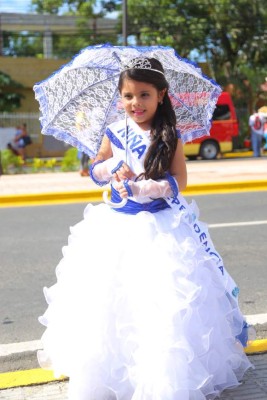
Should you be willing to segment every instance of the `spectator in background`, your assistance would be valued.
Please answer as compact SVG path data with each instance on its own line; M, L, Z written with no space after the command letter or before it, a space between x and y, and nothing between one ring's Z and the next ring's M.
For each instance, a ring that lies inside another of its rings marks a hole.
M266 116L264 125L263 130L264 131L263 136L265 140L265 143L263 149L265 151L267 151L267 106L263 106L265 107L261 107L259 111Z
M253 153L254 157L259 157L261 156L261 152L262 142L264 134L264 129L265 124L267 121L267 106L263 107L261 107L258 111L251 115L249 119L249 125L251 129L251 141Z
M80 175L83 177L89 176L89 164L90 158L87 154L83 152L79 152L78 155L78 156L80 160Z
M18 125L16 128L16 133L12 143L8 143L7 147L17 156L21 156L24 161L25 159L25 147L30 144L32 143L30 136L28 135L26 122L21 126Z

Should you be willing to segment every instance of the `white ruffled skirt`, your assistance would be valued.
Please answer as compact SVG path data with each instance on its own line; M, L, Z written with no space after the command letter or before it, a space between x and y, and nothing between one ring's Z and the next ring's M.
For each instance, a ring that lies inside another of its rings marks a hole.
M214 399L223 389L238 385L244 373L251 365L244 353L242 345L235 337L242 332L243 318L237 305L226 292L226 285L215 262L195 238L185 211L178 213L169 208L153 214L147 212L131 215L116 212L103 204L86 206L83 220L71 229L68 245L63 248L63 257L56 270L57 283L44 292L49 306L40 320L47 328L42 338L43 348L38 355L40 365L44 368L53 369L56 376L64 375L70 377L69 400L96 400L104 398L113 398L119 400L195 400Z

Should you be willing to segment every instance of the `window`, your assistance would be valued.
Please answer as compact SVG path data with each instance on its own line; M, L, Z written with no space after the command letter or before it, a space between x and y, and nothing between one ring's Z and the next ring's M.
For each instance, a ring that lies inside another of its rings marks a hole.
M216 107L213 114L213 118L212 118L214 121L219 120L229 120L231 115L230 112L229 106L227 105L216 105Z

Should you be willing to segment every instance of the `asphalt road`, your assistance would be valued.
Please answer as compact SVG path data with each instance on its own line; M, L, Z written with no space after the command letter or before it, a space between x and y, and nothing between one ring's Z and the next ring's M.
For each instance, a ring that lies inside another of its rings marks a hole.
M85 204L68 204L64 205L15 208L0 208L0 269L1 273L0 286L0 312L1 324L0 343L8 343L28 341L39 339L43 331L43 327L37 322L37 317L43 313L46 307L42 291L43 286L51 286L55 281L55 268L61 257L61 247L66 244L70 226L81 220ZM240 288L240 306L244 314L267 313L267 293L266 289L267 275L266 261L267 223L260 225L256 221L267 221L267 197L266 192L251 192L225 195L194 196L201 211L200 219L211 225L210 232L217 249L223 258L225 266L237 282ZM233 226L219 226L223 223L233 223ZM255 221L255 225L245 224L250 221ZM240 226L235 224L241 222L245 223Z

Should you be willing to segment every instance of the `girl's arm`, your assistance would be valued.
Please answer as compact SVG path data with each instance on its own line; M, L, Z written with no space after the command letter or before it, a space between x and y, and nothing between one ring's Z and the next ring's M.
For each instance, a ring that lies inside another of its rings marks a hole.
M105 135L104 135L99 151L94 161L94 162L107 160L107 159L112 157L113 154L112 153L111 144L109 138Z
M177 182L179 187L179 191L182 191L186 189L187 183L187 171L184 153L183 151L183 147L182 140L178 138L178 141L175 154L171 166L170 171L170 175L171 175L175 178Z

